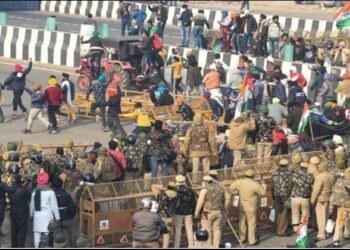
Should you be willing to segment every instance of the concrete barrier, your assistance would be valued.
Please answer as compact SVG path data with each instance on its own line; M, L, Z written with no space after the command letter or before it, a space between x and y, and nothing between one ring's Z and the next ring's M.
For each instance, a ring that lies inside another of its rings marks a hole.
M43 11L64 14L78 15L85 16L89 13L96 17L118 19L117 10L119 5L119 1L74 1L41 1L40 11ZM331 21L295 18L280 16L280 23L285 32L298 31L318 32L333 31L337 31L335 23ZM211 28L216 29L221 28L217 22L221 20L221 11L217 10L204 10L205 14L208 18ZM179 23L177 16L181 12L181 8L177 7L168 7L168 16L167 25L178 25ZM135 2L138 6L147 12L147 18L154 17L156 16L148 9L147 4ZM195 8L191 8L194 15L197 14L199 9ZM252 13L258 22L260 14ZM267 15L268 18L272 18L272 15Z
M79 38L78 34L59 32L51 32L43 30L10 26L0 26L0 56L23 60L27 60L30 58L37 62L72 67L79 67L79 52L80 54Z

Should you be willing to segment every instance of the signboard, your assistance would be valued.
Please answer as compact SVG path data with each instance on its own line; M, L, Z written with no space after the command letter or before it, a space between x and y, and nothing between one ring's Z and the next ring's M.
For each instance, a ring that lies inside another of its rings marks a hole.
M96 242L96 244L100 245L104 245L105 244L105 240L103 236L99 236Z
M109 220L101 220L100 223L100 230L108 230L109 228Z
M125 235L121 238L120 242L121 244L125 244L129 243L129 241L126 235Z

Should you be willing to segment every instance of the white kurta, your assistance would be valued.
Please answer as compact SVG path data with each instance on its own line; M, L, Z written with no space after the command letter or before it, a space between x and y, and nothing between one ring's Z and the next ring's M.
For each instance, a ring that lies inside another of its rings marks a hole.
M48 233L48 226L51 220L55 218L56 220L60 220L60 218L58 206L56 196L53 190L49 189L42 190L41 193L41 211L35 211L34 203L35 189L33 192L31 197L30 210L30 215L33 219L34 217L33 224L33 232L44 232Z

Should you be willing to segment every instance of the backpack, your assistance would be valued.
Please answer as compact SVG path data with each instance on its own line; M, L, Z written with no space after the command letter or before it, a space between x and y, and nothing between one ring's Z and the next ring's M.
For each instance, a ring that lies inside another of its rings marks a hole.
M71 100L73 101L75 96L75 84L71 81L69 81L70 90L71 94L70 92L71 96Z
M106 156L103 160L103 161L98 164L102 164L101 178L102 182L110 182L114 180L115 178L115 162L110 156ZM101 159L100 160L101 162Z

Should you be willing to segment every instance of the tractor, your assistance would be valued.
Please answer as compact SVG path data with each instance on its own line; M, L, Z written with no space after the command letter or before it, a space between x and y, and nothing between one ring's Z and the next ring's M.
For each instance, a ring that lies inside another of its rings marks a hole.
M124 89L129 89L133 85L135 85L137 89L140 89L139 82L140 77L138 77L141 73L141 64L142 54L139 48L141 44L141 37L137 36L132 36L119 41L107 38L101 39L103 45L106 49L108 53L105 53L101 61L101 73L105 74L108 80L113 84L113 82L119 82L121 87ZM80 66L76 73L80 74L78 81L78 85L82 91L86 91L96 78L91 75L90 57L86 56L80 59Z

